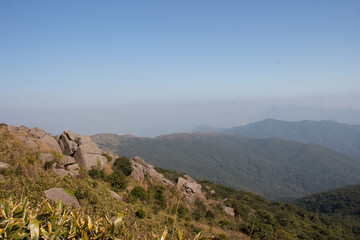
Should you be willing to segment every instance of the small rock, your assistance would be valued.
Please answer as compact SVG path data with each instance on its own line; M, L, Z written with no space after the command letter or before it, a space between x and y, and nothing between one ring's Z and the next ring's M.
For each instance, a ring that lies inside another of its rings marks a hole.
M51 153L40 153L40 157L39 158L43 165L44 164L47 162L49 162L53 160L53 157Z
M65 167L65 166L76 163L75 157L74 159L73 157L64 155L62 159L59 162L59 166Z
M80 205L78 201L75 196L72 196L61 188L52 188L45 191L44 192L47 198L56 202L58 202L59 199L62 199L63 204L66 205L71 205L78 208Z
M123 201L123 199L120 195L115 192L111 190L109 190L112 197L118 200Z
M226 206L223 207L225 212L229 215L233 217L235 216L235 213L233 208Z
M10 167L10 165L6 163L2 162L0 162L0 170L5 169L9 167Z
M63 178L68 174L70 174L70 172L64 169L53 169L53 170L56 174L62 178Z
M66 168L66 170L70 171L74 170L78 170L78 164L70 164L72 165L68 165Z

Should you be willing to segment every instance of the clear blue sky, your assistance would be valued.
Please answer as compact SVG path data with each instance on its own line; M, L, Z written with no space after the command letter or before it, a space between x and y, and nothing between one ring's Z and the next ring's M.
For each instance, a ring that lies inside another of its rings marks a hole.
M135 105L140 112L143 107L149 115L153 106L167 105L167 112L180 104L191 106L195 103L234 102L252 99L304 99L313 97L350 96L360 96L360 0L262 1L258 0L238 1L80 1L22 1L0 0L0 80L2 92L0 96L0 121L28 125L43 124L49 131L56 127L44 123L40 118L53 114L74 115L84 109L89 113L105 108L109 109L106 113L109 119L113 113L118 119L122 111L128 115L138 113L125 111ZM108 128L79 128L80 124L74 117L65 123L82 132L95 133L93 131L136 132L137 127L114 129L117 125L101 119L92 123L107 124ZM24 110L36 110L39 116L25 117ZM351 107L360 108L360 104L352 103ZM351 98L342 106L348 108ZM156 113L164 118L166 113Z

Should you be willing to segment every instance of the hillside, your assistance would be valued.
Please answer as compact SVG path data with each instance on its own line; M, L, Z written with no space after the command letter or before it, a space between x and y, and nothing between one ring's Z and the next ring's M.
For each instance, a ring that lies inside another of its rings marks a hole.
M344 124L332 121L311 121L289 122L272 119L268 119L263 121L253 123L243 126L230 128L223 131L224 133L237 135L252 138L275 138L295 141L303 143L308 143L317 144L331 148L341 153L360 158L360 125L352 125Z
M29 129L25 127L9 127L1 124L0 129L0 206L0 239L39 239L80 239L161 239L202 239L224 240L229 239L336 239L358 239L356 230L359 226L359 222L342 221L309 212L290 204L269 201L258 195L239 191L206 181L196 182L186 175L163 169L156 168L156 170L139 158L129 159L111 154L102 154L108 161L102 168L98 167L86 171L86 166L79 163L69 163L70 155L77 155L77 151L83 151L91 145L96 149L95 145L86 137L66 131L58 139L37 128ZM52 189L62 191L67 197L55 204L48 193ZM79 204L71 206L66 201L73 198ZM59 168L69 172L65 175L59 174ZM160 182L156 182L156 176L163 178ZM196 198L190 198L194 194L198 194ZM60 146L61 152L55 150ZM43 156L50 157L47 161ZM146 172L146 177L140 175ZM177 190L172 186L176 184ZM74 143L78 144L77 150ZM127 163L131 163L131 169Z
M58 140L40 129L17 128L11 127L7 129L3 124L0 128L0 198L6 198L1 200L0 209L0 238L7 239L39 239L60 238L75 239L160 239L161 235L165 239L212 239L217 240L240 239L357 239L356 230L359 226L359 222L346 222L302 210L294 205L268 201L261 196L236 190L206 181L196 183L185 175L164 169L154 169L139 158L129 159L111 154L102 153L108 161L102 168L96 168L86 171L85 166L79 163L68 163L71 152L83 151L91 145L96 149L86 136L81 136L65 130ZM54 187L69 196L63 199L64 208L60 201L55 206L47 192ZM169 179L179 179L175 182L164 181L156 182L154 176L163 176ZM66 202L70 197L78 201L78 205L71 207ZM65 176L56 171L65 163L64 171L70 171ZM44 155L53 159L49 162L43 160ZM57 152L58 147L53 140L59 143L61 150ZM140 173L147 173L146 178L141 178ZM192 199L187 197L197 193L197 197ZM72 140L79 145L77 150ZM176 183L177 191L172 185ZM79 169L73 168L78 164ZM132 167L128 165L130 160Z
M294 203L299 206L310 211L315 212L323 213L331 216L343 218L347 218L360 220L360 185L353 185L342 188L335 189L320 193L314 194L295 200Z
M93 140L104 150L113 151L121 155L130 156L138 155L153 165L188 173L198 179L206 179L238 189L258 193L269 199L275 199L291 197L301 197L309 194L347 185L360 183L360 160L343 155L332 150L321 146L274 139L250 139L214 133L196 133L194 134L178 134L166 135L155 138L137 138L133 136L121 136L108 134L92 136Z

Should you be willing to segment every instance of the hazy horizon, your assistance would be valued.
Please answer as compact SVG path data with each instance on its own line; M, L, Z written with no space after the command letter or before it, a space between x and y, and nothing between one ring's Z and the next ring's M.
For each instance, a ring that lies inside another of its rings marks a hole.
M272 106L283 108L307 107L328 109L317 113L298 109L296 113L284 110L278 111L277 115L284 120L334 120L355 124L360 124L360 8L359 1L256 1L183 1L179 2L157 1L47 1L0 1L0 80L2 91L0 98L0 122L15 125L38 126L56 135L66 129L83 134L91 135L99 133L133 134L137 136L154 136L176 132L187 132L199 125L209 125L215 127L231 127L261 120L272 113L266 112Z

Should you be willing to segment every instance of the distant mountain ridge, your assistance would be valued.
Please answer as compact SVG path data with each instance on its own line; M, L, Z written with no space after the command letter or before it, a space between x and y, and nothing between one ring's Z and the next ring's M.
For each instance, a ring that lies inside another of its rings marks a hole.
M360 160L355 158L344 155L322 146L275 139L252 139L224 134L214 133L209 134L205 133L184 133L159 136L155 138L141 138L113 135L105 135L99 134L91 137L104 150L113 151L121 155L131 157L138 155L153 165L182 172L186 172L198 179L206 179L232 187L260 194L270 199L275 199L291 197L299 197L337 187L360 183Z
M338 122L349 124L360 124L360 109L333 108L317 107L301 106L289 105L284 106L272 106L268 108L261 113L251 118L255 121L260 121L264 119L269 119L269 118L285 120L286 121L300 121L306 119L313 121L332 120Z
M351 125L340 123L333 121L312 121L306 120L298 122L291 122L272 119L269 119L253 123L243 126L235 127L227 129L222 132L229 134L233 134L246 137L255 138L275 138L295 141L303 143L309 143L322 145L333 149L339 152L356 157L360 157L360 125Z

